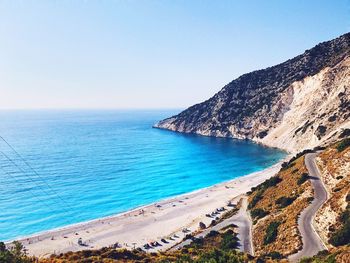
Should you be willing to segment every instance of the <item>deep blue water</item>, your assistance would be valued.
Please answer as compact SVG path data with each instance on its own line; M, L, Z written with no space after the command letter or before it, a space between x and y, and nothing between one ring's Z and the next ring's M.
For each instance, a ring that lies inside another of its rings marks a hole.
M4 141L0 141L0 240L7 240L33 233L114 214L172 196L182 194L264 169L284 157L284 152L261 146L245 141L188 135L150 128L156 121L175 114L176 110L162 111L0 111L0 135L7 140L24 159L15 154Z

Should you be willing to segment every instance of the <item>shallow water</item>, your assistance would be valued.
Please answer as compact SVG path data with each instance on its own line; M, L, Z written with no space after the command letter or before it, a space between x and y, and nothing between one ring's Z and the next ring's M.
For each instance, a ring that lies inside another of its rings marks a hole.
M244 141L188 135L150 128L157 121L177 113L177 110L147 111L0 111L0 135L8 141L20 155L19 157L4 141L0 141L0 240L6 240L50 229L114 214L169 197L189 192L258 171L272 165L285 156L284 152Z

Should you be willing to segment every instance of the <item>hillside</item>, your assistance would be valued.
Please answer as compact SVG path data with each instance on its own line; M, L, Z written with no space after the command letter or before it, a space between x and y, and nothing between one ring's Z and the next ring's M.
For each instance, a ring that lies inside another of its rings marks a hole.
M270 253L277 252L284 256L289 256L295 253L303 247L301 236L298 226L298 219L301 213L314 200L314 192L309 180L311 179L305 166L305 154L299 154L296 158L292 158L277 175L261 185L255 188L250 195L250 211L253 218L255 218L253 229L253 239L256 255L265 255ZM350 138L346 138L331 145L321 151L316 159L317 165L320 169L321 179L327 190L328 199L317 212L315 217L314 226L322 241L326 245L326 249L335 253L350 256L350 179ZM321 257L325 258L328 253L324 253Z
M307 172L304 162L304 156L301 156L284 169L283 169L274 177L270 181L268 185L261 185L254 189L249 199L250 201L249 209L254 220L253 231L253 239L256 255L262 255L274 252L276 251L285 256L287 256L294 253L302 247L302 241L297 226L297 219L302 210L308 206L313 196L313 190L310 183L306 178ZM277 235L273 238L267 239L265 234L269 226L274 224L278 225L278 230Z
M193 133L207 136L228 137L248 139L292 152L298 152L337 139L342 129L350 128L350 32L333 40L319 44L301 55L275 66L245 74L229 83L210 99L195 105L175 116L165 119L154 125L154 127L187 133Z
M325 204L318 212L315 219L316 227L322 238L329 248L339 245L342 245L350 242L350 147L342 148L341 145L350 144L350 139L346 139L341 142L343 143L338 143L328 148L319 155L317 162L322 174L322 179L327 189L329 197L328 201ZM343 227L347 228L347 241L340 233Z

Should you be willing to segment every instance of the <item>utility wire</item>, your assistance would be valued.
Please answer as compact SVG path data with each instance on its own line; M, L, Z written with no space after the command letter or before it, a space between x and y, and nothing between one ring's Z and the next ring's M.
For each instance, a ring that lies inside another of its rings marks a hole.
M51 205L48 204L45 199L40 199L42 198L29 188L29 191L34 198L40 203L47 207L54 215L56 212L58 212L51 208ZM10 173L9 173L2 167L0 167L0 168L7 176L12 178L13 180L18 182L24 185L24 183L19 180L14 176ZM64 222L68 224L72 224L72 222L66 221L68 220L64 219ZM4 189L3 186L2 189Z
M43 193L49 196L52 196L52 194L48 193L45 189L34 180L30 177L26 175L25 171L14 162L11 158L7 156L4 152L0 151L1 154L16 167L32 182L38 186L36 187L39 187ZM61 208L66 211L67 214L70 214L70 212L64 207Z

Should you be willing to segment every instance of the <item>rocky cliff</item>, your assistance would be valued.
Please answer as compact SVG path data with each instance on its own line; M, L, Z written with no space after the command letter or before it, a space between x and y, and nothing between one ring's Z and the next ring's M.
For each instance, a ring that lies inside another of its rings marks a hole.
M207 136L228 137L252 140L270 146L281 148L291 152L295 152L308 148L314 147L336 139L350 126L350 32L333 40L321 43L301 55L275 66L245 74L229 83L210 99L189 108L177 115L158 122L154 127L187 133L193 133Z

